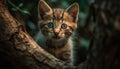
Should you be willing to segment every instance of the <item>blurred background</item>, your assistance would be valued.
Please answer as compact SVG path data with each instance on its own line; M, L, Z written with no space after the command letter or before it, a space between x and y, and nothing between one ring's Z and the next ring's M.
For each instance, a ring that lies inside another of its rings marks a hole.
M90 19L89 18L90 12L92 12L88 9L90 9L90 5L95 1L93 0L44 0L53 8L63 8L65 9L75 2L78 2L79 4L79 10L80 8L79 15L78 28L76 30L74 35L73 35L75 55L73 56L77 59L78 59L80 60L75 62L79 63L83 62L86 58L86 57L90 43L93 33L94 25L94 20ZM38 11L37 7L38 9L38 4L39 0L7 0L8 8L13 16L23 25L28 33L34 38L39 31L37 24L38 18L38 12L36 11Z

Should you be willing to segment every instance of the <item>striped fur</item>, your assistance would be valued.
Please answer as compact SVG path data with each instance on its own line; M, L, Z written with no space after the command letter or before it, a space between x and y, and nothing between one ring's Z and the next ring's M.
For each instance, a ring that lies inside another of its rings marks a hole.
M71 50L72 50L71 47L71 41L70 43L71 39L70 40L71 36L77 27L77 23L76 23L77 21L79 8L77 3L75 3L68 8L67 10L58 8L53 9L51 8L50 7L44 0L41 0L39 3L38 8L40 19L38 23L38 25L40 29L40 35L42 36L39 36L40 40L40 46L41 46L47 51L52 54L59 59L64 60L62 61L70 62ZM50 28L49 26L50 23Z

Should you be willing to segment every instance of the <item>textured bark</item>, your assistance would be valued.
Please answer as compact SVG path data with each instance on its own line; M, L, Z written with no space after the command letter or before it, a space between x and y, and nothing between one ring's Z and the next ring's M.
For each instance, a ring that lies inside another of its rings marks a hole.
M60 69L68 67L66 66L68 65L64 62L57 59L45 51L39 46L36 43L27 32L25 32L22 25L20 25L20 24L16 19L12 17L7 8L5 2L5 0L0 0L0 69ZM69 68L69 65L68 66Z
M95 13L91 14L95 16L92 17L95 17L95 24L96 22L95 30L93 35L94 35L90 46L89 51L86 62L83 62L85 63L79 65L79 68L82 69L120 69L120 7L119 9L120 5L120 0L96 0L96 2L94 4L94 9L92 10L95 10L96 14Z

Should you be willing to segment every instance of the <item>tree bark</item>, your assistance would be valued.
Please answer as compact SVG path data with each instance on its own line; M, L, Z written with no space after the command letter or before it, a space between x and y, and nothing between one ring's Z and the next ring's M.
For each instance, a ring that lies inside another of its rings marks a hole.
M94 9L92 10L95 10L96 14L94 13L92 14L93 16L94 14L93 19L95 19L96 26L95 27L93 38L91 43L87 57L87 58L86 62L83 63L79 65L79 69L120 69L120 7L119 9L120 5L120 0L96 0L96 2L94 4Z
M20 24L17 20L13 18L9 12L7 7L6 4L5 0L0 0L0 69L59 69L66 68L67 64L64 62L59 60L47 52L39 46L36 43L28 33L23 30L23 26L21 25Z

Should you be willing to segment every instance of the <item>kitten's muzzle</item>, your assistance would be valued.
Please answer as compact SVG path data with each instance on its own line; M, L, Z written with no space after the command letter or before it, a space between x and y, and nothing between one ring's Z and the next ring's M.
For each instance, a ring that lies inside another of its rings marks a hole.
M60 39L61 37L57 35L56 37L56 35L51 38L56 39Z

